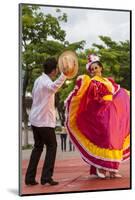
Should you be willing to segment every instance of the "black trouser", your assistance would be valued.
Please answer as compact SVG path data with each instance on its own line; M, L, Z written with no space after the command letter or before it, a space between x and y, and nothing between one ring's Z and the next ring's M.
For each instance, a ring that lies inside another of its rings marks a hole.
M61 150L64 151L62 150L66 151L66 144L67 134L60 134L61 140Z
M73 151L71 150L75 151L75 148L71 141L69 139L69 151Z
M26 174L25 181L26 182L30 182L35 180L36 175L37 167L41 154L43 150L44 144L46 145L46 154L42 170L41 178L41 182L43 182L51 178L53 174L55 160L56 154L57 144L55 132L54 128L46 127L38 127L32 126L33 133L34 139L34 147L32 151L29 163Z

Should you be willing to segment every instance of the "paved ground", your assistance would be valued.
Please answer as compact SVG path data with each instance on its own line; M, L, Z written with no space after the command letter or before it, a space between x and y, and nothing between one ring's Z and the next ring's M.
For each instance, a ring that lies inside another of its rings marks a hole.
M59 185L55 186L51 186L47 185L43 186L39 184L40 185L34 186L26 186L24 183L24 178L26 171L31 150L26 150L22 151L22 184L21 188L22 194L26 195L29 194L37 194L41 193L48 194L68 192L89 191L100 190L121 189L130 188L130 162L128 161L122 164L121 163L120 172L122 174L122 178L112 179L108 178L104 180L89 175L89 167L81 158L78 152L77 151L73 151L69 152L67 148L67 152L62 152L60 148L60 138L61 137L57 136L58 145L57 156L55 166L54 176L53 178L58 181L59 181ZM40 182L40 176L43 163L43 160L45 152L44 152L42 156L38 166L37 175L36 179Z
M57 140L57 155L56 159L59 160L68 159L66 158L71 158L80 157L80 153L79 155L78 151L69 151L69 139L67 135L66 146L66 152L62 152L61 149L61 144L60 135L57 134L56 136ZM27 159L25 160L29 159L31 151L31 149L27 150L23 150L22 153L22 160ZM29 131L29 144L33 144L33 137L31 131ZM41 157L41 159L44 159L45 155L45 151L44 151ZM23 139L22 142L23 144Z
M121 178L114 179L110 179L109 177L105 180L100 179L96 177L93 177L89 175L89 166L85 164L86 163L82 160L78 158L74 158L70 159L62 160L57 160L55 165L54 178L55 180L59 181L59 185L53 186L47 185L43 186L39 184L40 185L34 186L26 186L24 183L24 177L26 170L27 164L27 160L23 160L22 171L22 176L23 174L22 182L22 186L21 191L22 189L22 194L34 194L45 193L43 194L53 193L72 192L83 191L104 190L113 189L130 188L129 169L129 162L125 162L125 163L121 165L121 167L120 171L123 177ZM43 163L41 160L38 166L37 175L36 179L40 182L40 180L41 168Z

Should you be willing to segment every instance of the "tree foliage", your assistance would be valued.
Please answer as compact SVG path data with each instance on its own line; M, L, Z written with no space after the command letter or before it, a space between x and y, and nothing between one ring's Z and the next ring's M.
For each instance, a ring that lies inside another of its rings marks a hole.
M55 17L50 14L45 14L41 12L40 7L36 6L31 6L23 5L22 10L22 59L23 65L24 75L24 79L26 79L25 77L28 77L27 86L23 87L27 89L27 91L31 91L33 83L33 82L42 71L42 64L43 62L47 57L54 56L57 58L64 50L71 50L75 51L78 49L82 49L84 45L85 41L81 41L70 44L68 41L65 41L66 32L65 31L61 29L60 24L61 21L67 22L67 17L66 13L61 13L61 9L56 9L56 12L59 14L58 17ZM25 82L24 80L24 84L25 86Z
M104 65L105 69L104 72L106 76L113 76L117 83L119 83L121 86L126 88L130 90L130 44L128 40L123 42L122 41L118 42L113 41L110 37L104 36L99 36L101 40L104 44L103 45L93 44L93 47L95 47L95 52L101 57L101 61Z
M28 116L26 110L26 101L25 97L26 91L31 91L35 80L40 74L41 76L42 68L42 64L45 59L52 56L58 58L59 55L65 50L71 50L75 51L78 49L82 49L84 45L84 41L81 41L70 44L69 42L65 40L66 32L61 28L60 23L61 22L67 22L67 17L66 13L62 13L60 9L56 9L57 17L51 15L46 13L42 12L39 6L22 5L21 11L22 13L22 20L21 24L22 24L21 30L22 30L21 34L22 40L21 38L22 54L22 59L23 91L23 119L25 126L26 130L27 128L28 120ZM61 113L61 109L63 105L60 108L59 103L59 98L60 100L59 94L57 94L56 99L56 104L59 110L60 115Z
M65 40L66 33L61 27L60 23L63 22L67 23L68 17L66 13L62 13L60 9L56 9L57 17L47 13L43 12L39 6L34 6L22 5L21 12L22 10L22 22L21 33L22 59L23 81L23 117L25 124L28 122L26 109L25 98L26 91L31 91L35 80L41 74L42 70L42 64L44 60L48 57L52 56L57 58L63 51L67 50L71 50L76 51L77 55L78 55L79 69L77 76L83 74L87 74L86 68L87 58L89 53L95 53L101 57L101 61L104 66L104 75L114 77L115 81L124 87L130 90L130 45L129 41L122 41L118 42L114 41L108 36L99 36L102 44L94 44L88 49L84 49L85 41L77 41L71 44ZM65 82L59 93L57 93L56 98L56 103L62 124L64 120L64 101L74 87L76 79L76 76L74 79Z

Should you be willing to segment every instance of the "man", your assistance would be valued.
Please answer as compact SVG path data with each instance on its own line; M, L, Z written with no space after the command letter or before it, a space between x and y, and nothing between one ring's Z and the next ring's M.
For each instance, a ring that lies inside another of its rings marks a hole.
M34 84L33 90L32 93L33 102L29 118L30 122L31 122L34 140L34 147L32 151L28 167L26 174L25 181L26 185L35 185L39 183L35 180L36 175L37 167L44 145L46 145L46 155L43 166L42 170L41 179L41 184L44 185L48 183L51 185L56 185L59 183L55 181L52 179L54 167L56 154L57 144L55 132L56 121L55 112L55 94L58 90L63 84L66 79L66 77L62 72L59 78L55 81L53 83L52 79L57 75L57 62L55 58L48 58L44 64L43 63L44 72L41 76L37 78Z

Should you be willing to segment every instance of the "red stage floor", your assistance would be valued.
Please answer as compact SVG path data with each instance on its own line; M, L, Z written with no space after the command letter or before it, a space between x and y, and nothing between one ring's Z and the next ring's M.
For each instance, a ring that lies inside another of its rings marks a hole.
M99 190L118 189L125 188L129 189L130 187L130 162L128 161L122 164L121 163L120 172L122 174L122 178L112 179L108 178L104 180L100 179L96 177L93 177L89 175L89 166L80 158L69 158L71 159L61 160L57 160L55 164L55 166L54 177L53 175L54 180L59 181L59 185L53 186L47 185L43 186L39 184L35 186L26 186L24 183L24 177L25 175L28 162L27 160L23 160L22 163L22 185L21 192L22 190L22 195L33 194L39 194L43 193L45 194L52 193L50 194L57 193L70 192L91 191ZM39 163L38 168L36 180L40 182L40 181L41 168L43 163L42 159Z

